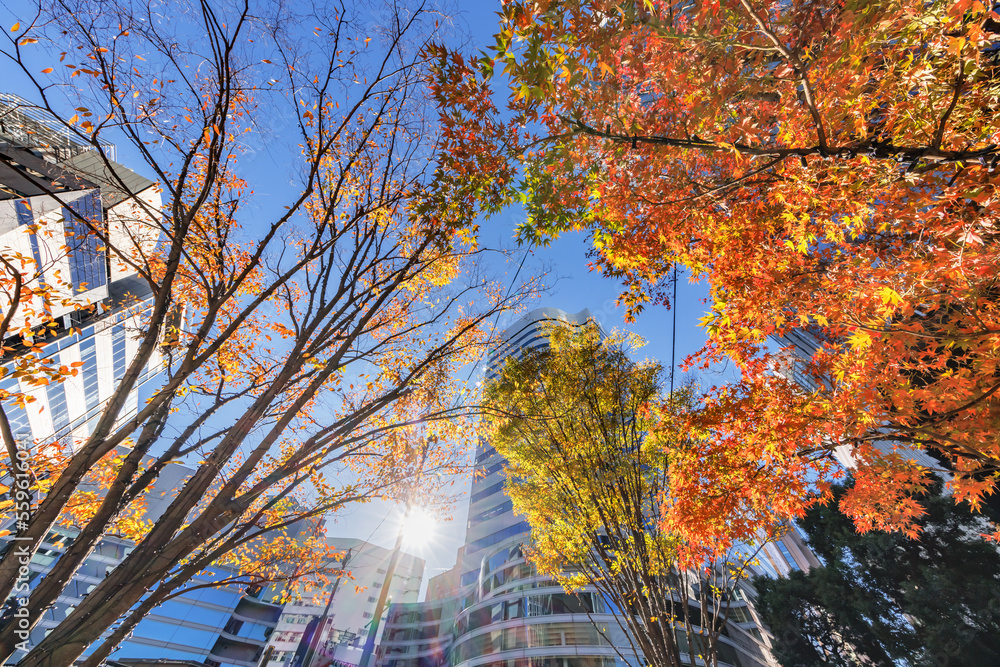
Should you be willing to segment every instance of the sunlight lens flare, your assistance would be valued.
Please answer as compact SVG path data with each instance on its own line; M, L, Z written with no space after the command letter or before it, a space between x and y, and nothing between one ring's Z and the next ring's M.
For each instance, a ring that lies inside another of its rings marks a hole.
M422 508L412 508L408 517L404 518L405 523L402 529L404 543L411 546L422 546L427 544L434 536L437 520L431 513Z

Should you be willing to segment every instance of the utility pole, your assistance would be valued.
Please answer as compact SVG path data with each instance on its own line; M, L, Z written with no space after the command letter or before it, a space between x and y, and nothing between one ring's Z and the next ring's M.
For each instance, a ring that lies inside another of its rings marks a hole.
M332 603L335 595L343 578L343 573L351 556L351 549L348 549L342 561L341 568L342 576L338 578L334 584L322 615L321 615L300 667L312 667L312 663L315 658L316 648L322 638L322 634L326 627Z
M371 629L366 639L359 667L369 667L374 652L376 639L389 590L399 558L404 534L404 530L412 508L408 501L405 506L404 514L387 569L384 580L374 613Z

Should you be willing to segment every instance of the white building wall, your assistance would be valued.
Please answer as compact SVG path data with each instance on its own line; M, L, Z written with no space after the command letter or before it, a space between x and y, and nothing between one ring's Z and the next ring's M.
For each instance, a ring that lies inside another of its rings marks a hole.
M136 337L145 327L149 304L148 296L122 303L110 299L109 279L126 279L136 271L111 258L111 276L99 241L91 239L89 250L69 252L66 246L80 241L67 236L63 205L78 203L82 210L100 211L99 190L90 189L59 194L61 202L45 195L0 201L0 251L10 262L15 260L24 266L23 278L29 286L38 287L43 283L56 292L43 319L60 323L60 328L36 334L34 341L45 346L43 355L68 368L82 361L88 362L60 382L39 386L29 386L24 382L7 381L4 389L23 392L35 399L20 412L30 427L30 440L37 443L49 442L55 435L75 446L89 435L93 418L105 403L117 389L114 354L116 335L125 346L124 364L126 368L139 349ZM117 235L132 242L133 253L149 252L159 232L147 214L144 220L130 201L115 205L107 216L114 217ZM23 298L10 327L15 335L26 322L35 321L32 310L44 314L43 300ZM118 421L132 417L138 409L138 386L131 391ZM159 204L159 192L150 187L141 195L155 211ZM147 369L156 372L163 361L156 349ZM0 293L0 307L10 308L11 293ZM141 281L127 290L119 288L118 292L143 292ZM84 357L80 346L94 344L94 353ZM148 373L142 380L149 381L154 373ZM91 386L91 394L87 396L87 381ZM18 411L5 402L11 413ZM95 376L97 393L94 397Z
M107 215L109 244L116 252L112 252L110 264L110 280L115 281L136 273L131 264L144 265L150 253L154 250L160 235L160 227L149 213L160 211L162 204L160 191L154 185L138 194L137 198L143 202L144 206L128 199L110 208ZM129 262L123 261L121 256L127 258Z

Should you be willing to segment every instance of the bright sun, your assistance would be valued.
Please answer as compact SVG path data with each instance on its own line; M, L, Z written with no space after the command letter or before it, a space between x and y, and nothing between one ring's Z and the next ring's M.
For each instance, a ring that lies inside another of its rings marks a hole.
M437 520L427 511L421 508L412 508L403 528L403 534L404 542L411 546L422 546L428 543L434 535Z

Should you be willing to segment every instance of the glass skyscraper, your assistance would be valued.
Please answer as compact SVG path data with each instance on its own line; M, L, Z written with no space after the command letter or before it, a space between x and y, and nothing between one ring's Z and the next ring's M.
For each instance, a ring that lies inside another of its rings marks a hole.
M322 667L335 663L343 665L357 664L361 658L365 641L372 629L377 600L385 581L392 550L355 538L327 538L327 542L338 551L349 555L346 566L352 578L335 583L328 616L323 620L324 606L307 599L289 601L284 605L275 632L270 640L266 659L260 667L310 667L303 664L310 645L314 646L311 667ZM416 602L424 570L424 559L402 552L388 586L388 598L394 602ZM381 633L384 628L380 625L375 632Z

